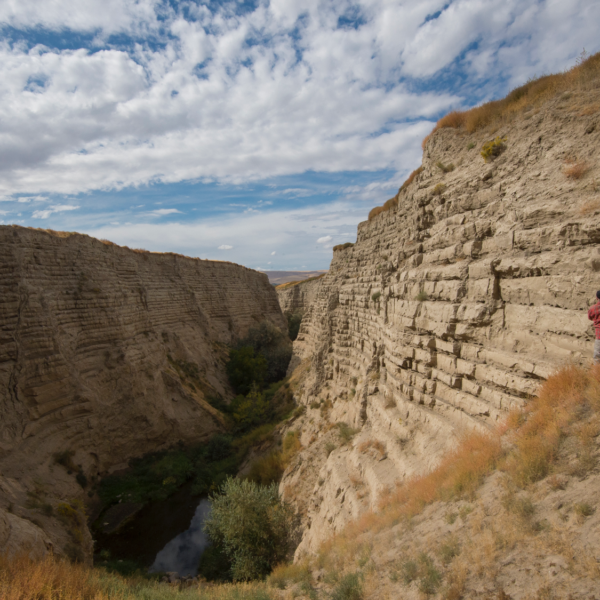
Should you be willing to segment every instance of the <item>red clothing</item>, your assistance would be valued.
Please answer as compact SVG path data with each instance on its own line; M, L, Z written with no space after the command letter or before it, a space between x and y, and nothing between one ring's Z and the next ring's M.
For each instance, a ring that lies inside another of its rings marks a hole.
M588 312L588 318L593 321L593 325L595 329L595 336L597 340L600 340L600 299L596 304L591 307Z

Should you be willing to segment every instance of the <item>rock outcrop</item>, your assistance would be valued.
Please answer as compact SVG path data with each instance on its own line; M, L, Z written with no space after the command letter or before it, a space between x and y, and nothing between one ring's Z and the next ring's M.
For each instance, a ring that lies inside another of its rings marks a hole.
M305 312L315 299L321 283L323 275L304 281L296 282L292 284L284 284L276 288L279 303L283 313L292 313L298 311Z
M320 281L315 298L306 311L294 349L293 365L298 386L297 397L308 408L300 424L304 451L283 477L282 490L297 503L307 528L297 554L315 550L322 541L368 508L376 508L381 494L399 480L431 469L465 431L495 427L510 409L522 407L543 380L560 364L590 362L594 336L586 312L600 286L600 131L597 93L583 91L559 96L540 108L515 115L513 121L469 135L462 129L440 129L426 142L421 173L397 195L398 205L359 225L356 245L335 252L329 273ZM478 150L492 139L505 150L487 164Z
M3 226L0 235L0 548L15 549L25 545L39 555L52 546L59 553L67 549L89 558L92 545L79 500L86 497L80 483L125 466L129 458L182 441L200 441L221 428L221 415L206 400L210 395L231 395L225 373L226 345L264 319L286 329L276 294L266 275L231 263L194 259L176 255L135 251L85 236Z

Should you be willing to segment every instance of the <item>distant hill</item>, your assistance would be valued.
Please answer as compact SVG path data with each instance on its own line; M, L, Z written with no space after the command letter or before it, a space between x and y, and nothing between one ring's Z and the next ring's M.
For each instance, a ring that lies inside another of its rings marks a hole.
M327 272L327 270L318 270L316 271L265 271L271 284L276 285L298 281L300 281L321 275Z

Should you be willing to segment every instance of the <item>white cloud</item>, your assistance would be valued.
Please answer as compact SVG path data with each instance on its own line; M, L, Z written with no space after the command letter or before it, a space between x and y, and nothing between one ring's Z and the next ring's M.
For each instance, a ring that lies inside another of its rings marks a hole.
M272 251L274 252L271 252L271 256L272 256L276 255L276 251Z
M247 265L266 265L264 257L271 254L273 246L278 248L272 262L273 269L299 270L301 266L310 263L312 268L327 268L332 257L331 249L314 243L315 236L334 238L340 242L354 241L355 233L350 236L341 236L343 232L355 231L358 223L366 218L364 203L360 202L336 201L330 204L284 210L273 210L254 214L234 213L208 218L194 222L160 223L152 222L94 228L82 228L84 232L102 239L108 239L119 244L164 252L169 251L212 259L222 259L222 250L228 250L228 260ZM235 247L222 243L223 239L237 239Z
M172 208L170 209L157 209L150 212L149 214L153 216L164 216L177 213L182 215L181 211L180 211L176 209Z
M67 193L187 180L243 182L311 171L331 172L392 170L403 172L420 157L419 142L431 128L431 121L439 112L464 103L464 98L438 91L420 91L414 80L425 80L427 90L436 90L438 72L458 59L471 82L485 77L517 84L538 73L560 70L569 65L584 45L591 53L599 49L600 3L587 0L492 1L488 0L356 0L280 0L260 1L254 10L236 13L237 3L166 3L159 0L6 0L0 4L0 24L26 33L42 28L73 40L72 32L96 36L94 49L59 49L0 41L0 195ZM352 8L363 18L358 27L338 27L338 20ZM292 187L273 195L294 198L312 195L311 189ZM369 200L387 189L366 188L352 193ZM124 35L125 43L119 44L110 34Z
M75 210L80 208L79 206L69 205L53 205L47 209L34 211L31 218L36 218L45 219L52 215L52 214Z
M329 236L319 237L321 238L317 239L317 243L322 244L324 244L331 241L332 239L332 237L328 235Z

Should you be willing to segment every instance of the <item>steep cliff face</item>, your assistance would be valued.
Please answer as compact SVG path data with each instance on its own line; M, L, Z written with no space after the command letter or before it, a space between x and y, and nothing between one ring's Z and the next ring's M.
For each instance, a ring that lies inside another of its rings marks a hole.
M322 277L299 282L293 284L285 284L276 288L278 299L282 312L287 313L298 311L305 312L315 299L321 283Z
M221 428L220 415L205 399L210 395L230 395L224 369L227 344L264 319L286 328L275 293L264 274L230 263L199 260L176 255L134 251L78 234L58 234L3 225L0 234L0 547L12 549L28 543L37 554L52 546L59 552L72 541L77 514L63 516L62 521L47 513L61 504L83 497L84 492L75 480L76 471L57 464L57 458L85 474L88 480L125 465L128 458L181 441L199 441ZM90 540L84 523L77 541L89 556ZM192 371L196 386L180 374Z
M568 362L590 363L594 336L586 312L600 286L600 127L596 92L584 92L557 97L543 107L517 116L509 123L469 135L460 129L440 129L426 142L421 173L398 196L398 206L359 225L356 245L335 252L330 268L304 318L294 352L295 377L299 382L299 398L308 408L301 425L305 451L285 475L281 488L297 503L307 527L298 553L315 550L319 543L363 511L376 507L383 491L409 475L429 471L465 431L494 427L511 408L522 406L553 369ZM486 164L479 151L485 142L505 137L498 156Z

